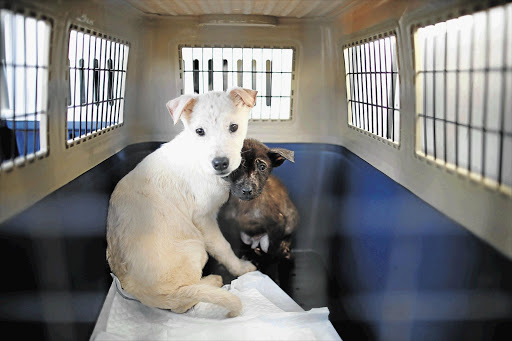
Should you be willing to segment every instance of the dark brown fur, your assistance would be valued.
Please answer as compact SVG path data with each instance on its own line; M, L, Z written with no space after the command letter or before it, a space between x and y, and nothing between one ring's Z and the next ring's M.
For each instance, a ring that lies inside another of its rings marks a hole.
M242 151L242 162L239 168L228 176L231 187L231 192L229 200L221 209L219 216L221 220L252 237L267 233L269 237L269 242L268 256L290 259L291 255L291 237L298 224L298 213L286 190L285 186L275 177L271 175L272 169L279 166L287 159L293 162L293 152L278 148L270 149L259 141L252 139L245 139ZM262 255L260 248L254 250L257 254Z

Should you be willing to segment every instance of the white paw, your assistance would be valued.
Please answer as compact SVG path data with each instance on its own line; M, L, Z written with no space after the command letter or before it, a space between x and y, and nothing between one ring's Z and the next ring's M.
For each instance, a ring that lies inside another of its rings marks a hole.
M249 261L244 260L240 260L240 264L239 269L235 275L240 276L246 273L257 270L256 266Z

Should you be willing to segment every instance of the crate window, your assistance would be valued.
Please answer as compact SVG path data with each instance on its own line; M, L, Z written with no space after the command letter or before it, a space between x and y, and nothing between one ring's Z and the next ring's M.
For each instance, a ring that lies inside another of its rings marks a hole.
M124 96L129 47L128 43L98 33L72 26L70 31L68 56L69 60L69 87L67 117L67 143L71 144L84 138L91 137L100 132L106 131L123 123Z
M399 140L400 114L400 90L396 42L396 36L391 34L355 42L344 47L344 55L346 78L348 106L348 119L349 125L370 133L397 144Z
M180 61L182 73L184 94L203 93L213 90L218 91L224 91L231 87L236 86L258 90L256 105L251 114L251 120L270 120L283 121L290 120L292 116L292 87L294 68L293 69L294 48L267 48L203 47L180 47Z
M5 9L0 9L0 16L0 169L9 169L14 165L21 165L38 157L46 155L48 150L47 131L47 113L49 53L51 24L48 20L25 15Z
M416 153L448 168L497 188L508 189L512 186L512 3L427 26L415 28L416 110L417 116Z

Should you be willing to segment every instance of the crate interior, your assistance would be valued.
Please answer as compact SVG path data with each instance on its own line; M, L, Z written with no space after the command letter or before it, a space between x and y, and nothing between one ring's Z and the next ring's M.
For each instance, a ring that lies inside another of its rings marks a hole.
M105 229L109 198L117 182L142 159L181 131L181 124L174 126L164 103L184 93L222 90L236 84L261 91L247 133L271 146L294 150L296 160L274 170L299 210L300 222L293 241L294 261L271 264L263 269L304 309L328 306L332 323L342 340L508 340L512 335L512 110L512 6L509 2L447 1L274 1L270 0L240 1L147 1L131 0L45 1L1 1L0 154L0 248L6 269L2 283L0 313L3 330L36 339L89 339L111 282L105 255ZM227 283L232 277L214 259L209 261L203 273L219 273ZM222 229L237 254L243 253L238 235L226 227Z

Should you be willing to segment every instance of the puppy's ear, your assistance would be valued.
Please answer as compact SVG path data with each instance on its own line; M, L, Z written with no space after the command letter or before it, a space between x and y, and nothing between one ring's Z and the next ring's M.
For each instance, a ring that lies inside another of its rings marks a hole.
M196 96L190 95L183 95L166 103L166 106L172 117L174 124L176 124L182 115L189 115L194 107L196 100Z
M278 148L273 148L268 151L268 155L271 161L274 168L279 166L282 165L285 160L290 160L288 161L294 162L294 151L286 150L288 149Z
M236 87L229 90L228 91L230 97L236 106L243 105L244 105L250 108L254 107L256 102L256 96L258 92L256 90L248 89L237 87Z

